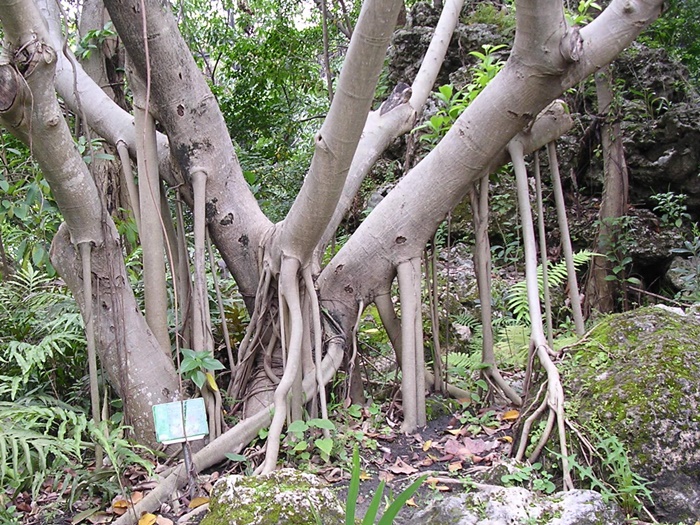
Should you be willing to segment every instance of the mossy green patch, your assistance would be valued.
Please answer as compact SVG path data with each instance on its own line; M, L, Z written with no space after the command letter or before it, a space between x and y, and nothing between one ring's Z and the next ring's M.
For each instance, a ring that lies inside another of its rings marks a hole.
M202 520L202 525L312 525L316 523L339 525L344 523L344 511L336 497L319 479L312 475L291 469L282 469L263 476L230 476L217 482L212 493L210 513Z
M700 322L692 315L682 315L656 306L608 317L596 326L585 339L569 350L562 369L562 378L572 403L579 413L574 416L584 420L592 420L602 425L625 444L630 454L630 463L645 477L654 478L663 471L674 468L684 469L689 462L700 466L700 425L699 421L700 393L698 386L700 375Z

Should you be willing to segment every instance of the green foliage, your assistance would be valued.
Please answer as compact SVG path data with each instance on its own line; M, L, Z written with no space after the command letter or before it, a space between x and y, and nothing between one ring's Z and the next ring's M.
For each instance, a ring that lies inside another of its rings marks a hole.
M640 38L642 42L653 47L666 49L672 55L688 67L696 83L700 80L700 21L697 15L700 10L700 0L670 0L666 5L667 9Z
M637 88L629 86L628 91L629 95L632 100L637 100L641 101L643 110L642 117L650 119L656 119L662 114L670 108L671 102L665 97L659 96L652 90L648 88ZM615 95L616 99L615 103L619 109L622 102L621 100L622 90L616 89ZM618 79L620 86L624 90L625 83L623 79Z
M505 48L505 45L492 45L486 44L482 46L483 52L473 51L469 54L479 59L478 63L470 68L471 82L461 90L455 91L453 86L449 85L440 86L435 94L442 107L422 125L414 129L414 131L426 130L421 136L419 140L427 142L434 145L447 133L457 119L466 108L483 90L504 66L505 62L499 59L495 53Z
M334 447L334 440L331 438L317 438L313 440L313 447L306 438L305 434L309 431L314 429L321 430L335 431L336 427L334 423L327 419L312 418L307 421L301 420L297 420L291 423L287 429L287 435L292 441L291 452L304 460L309 460L311 456L311 451L316 450L320 454L322 461L329 461Z
M575 13L565 11L565 17L568 24L572 26L577 25L585 25L594 19L590 12L592 8L601 12L602 8L593 0L580 0Z
M628 274L633 260L628 254L627 247L631 245L635 242L631 228L633 221L632 216L622 216L620 217L611 217L603 219L603 223L607 228L608 234L601 237L601 242L607 247L607 251L603 254L611 264L612 268L612 273L606 276L604 280L617 282L623 286L631 285L640 286L642 281L635 277Z
M479 23L497 25L500 33L507 36L514 35L516 22L515 17L515 5L511 2L506 2L502 7L489 2L484 3L479 3L474 10L464 21L466 24Z
M688 197L686 194L670 192L651 194L650 199L657 203L653 210L656 214L660 216L661 227L673 227L680 228L683 224L685 220L691 220L691 216L687 212L687 207L685 203Z
M32 389L52 387L53 391L64 391L78 383L82 373L81 366L85 361L85 344L82 319L73 300L66 289L60 286L46 275L29 266L18 271L0 287L0 381L0 400L10 400Z
M274 221L282 220L300 187L313 153L313 136L319 129L329 104L322 67L322 39L319 13L317 9L305 10L303 4L290 0L271 2L264 0L249 0L236 3L225 1L221 10L218 4L203 0L181 0L176 3L181 22L180 29L201 68L207 76L226 122L248 181L266 214ZM329 24L331 67L334 74L338 71L346 43L335 24Z
M220 370L225 368L222 363L212 356L211 352L206 350L197 352L191 349L181 348L182 358L180 372L185 379L192 380L198 388L202 388L207 378L208 371L213 371Z
M88 142L87 138L82 134L76 141L76 148L81 155L85 163L89 165L93 159L109 160L110 161L116 159L113 155L102 152L103 139L99 138L94 138Z
M8 257L15 267L27 268L30 264L45 270L51 277L56 274L49 261L48 251L50 243L62 220L52 196L48 185L35 162L31 158L28 148L8 134L0 134L0 193L0 235Z
M79 59L84 60L88 59L94 50L97 50L108 38L117 37L116 33L113 29L113 25L111 21L108 21L102 29L91 30L86 33L77 45L75 50L75 54Z
M346 525L356 525L356 503L359 492L360 477L361 471L358 447L353 449L352 470L351 479L348 492L346 506ZM391 525L399 511L413 495L428 476L426 475L420 477L392 500L377 523L380 525ZM365 515L362 521L362 525L373 525L376 521L384 492L386 482L382 479L372 499Z
M0 419L3 423L0 433L0 483L15 490L30 490L35 496L50 472L57 472L64 466L73 466L81 461L83 449L82 436L88 425L87 417L82 413L63 407L54 400L55 404L47 404L50 400L39 401L30 398L16 402L0 402Z
M606 430L604 426L594 422L588 422L580 429L581 435L585 435L587 443L585 444L586 452L584 457L589 458L592 453L596 460L582 462L578 454L574 453L567 457L574 478L578 479L581 484L600 493L606 501L612 500L618 503L626 512L639 514L643 512L646 504L653 504L651 492L648 487L649 481L634 472L630 465L626 449L619 439ZM548 449L550 453L558 459L562 456L554 451Z
M5 525L20 525L21 521L21 516L17 508L13 505L5 506L3 495L0 495L0 523L3 523Z
M500 477L505 486L521 486L529 489L547 494L551 494L556 490L556 486L553 481L553 477L551 473L546 470L540 462L534 462L536 463L519 465L516 469L509 473Z
M695 302L700 302L700 226L693 224L693 239L685 241L682 248L675 248L670 251L673 253L688 257L688 261L687 265L677 267L672 270L678 277L681 283L681 289L675 298Z
M527 283L523 280L512 286L507 298L507 304L517 321L523 323L529 323L530 321L527 297ZM554 264L548 261L548 281L550 288L558 287L564 284L567 279L567 275L566 262L562 260ZM574 265L577 269L591 260L596 254L588 250L583 250L573 255ZM543 300L544 288L542 266L538 266L538 284L540 296L540 300Z

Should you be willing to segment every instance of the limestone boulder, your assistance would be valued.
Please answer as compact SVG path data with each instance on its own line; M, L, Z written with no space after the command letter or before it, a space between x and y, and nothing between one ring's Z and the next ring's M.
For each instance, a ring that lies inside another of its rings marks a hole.
M605 502L600 494L587 490L576 490L549 495L541 495L522 488L487 485L478 485L475 491L434 501L424 510L414 515L411 522L424 525L501 525L533 523L540 525L624 525L625 517L614 503Z
M569 402L576 406L576 418L583 422L589 421L615 436L625 445L632 470L650 481L653 503L650 507L660 521L671 523L700 521L700 346L700 322L696 315L676 309L649 307L606 318L577 346L569 350L563 369L563 381L569 391Z
M222 478L214 486L211 497L210 510L200 525L312 525L317 523L325 525L343 525L345 518L345 510L333 492L317 476L292 469L280 469L269 474L260 476L245 476L235 475Z

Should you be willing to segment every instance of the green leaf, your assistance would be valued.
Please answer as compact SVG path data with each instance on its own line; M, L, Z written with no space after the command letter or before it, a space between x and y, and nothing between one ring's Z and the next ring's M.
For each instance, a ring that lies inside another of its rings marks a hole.
M308 425L315 428L331 430L335 430L335 426L334 423L327 419L320 419L312 419L308 421Z
M304 440L300 441L300 443L299 441L293 449L294 452L299 452L306 451L308 447L308 442Z
M378 525L391 525L399 511L412 496L428 476L424 475L419 478L400 494L397 497L391 504L382 517Z
M359 491L360 473L360 464L358 447L356 445L353 450L352 467L352 473L347 495L346 506L346 525L355 525L355 516L357 499Z
M246 462L249 460L248 459L245 455L232 453L227 453L226 452L225 457L231 461L236 462Z
M374 495L369 505L366 513L362 522L363 525L373 525L377 516L379 507L381 503L384 492L386 482L383 479L378 486Z
M45 249L40 245L35 245L32 250L32 260L35 266L39 267L44 261L46 254Z
M202 388L206 379L205 373L200 370L196 370L198 371L195 371L191 378L192 380L197 386L200 390Z
M331 454L333 446L334 440L331 438L324 438L320 439L316 439L314 442L314 445L325 454L328 456Z
M209 370L220 370L225 368L223 364L219 361L211 356L208 356L201 359L202 366Z
M185 373L201 368L201 364L198 360L194 359L184 359L181 364L181 373L185 374Z
M309 427L307 423L302 420L296 420L289 425L287 429L288 433L302 434L307 431Z
M9 183L5 180L0 180L0 190L7 192L9 189Z
M360 418L362 415L361 405L353 404L348 407L348 415L349 415L354 418Z

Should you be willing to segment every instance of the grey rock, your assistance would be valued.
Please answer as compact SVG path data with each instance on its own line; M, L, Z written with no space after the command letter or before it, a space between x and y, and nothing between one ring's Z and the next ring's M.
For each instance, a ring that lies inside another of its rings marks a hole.
M478 485L476 491L433 502L424 510L414 515L413 522L425 525L506 525L530 523L541 525L623 525L625 520L624 516L615 504L605 502L600 494L587 490L576 490L549 495L540 495L521 488L486 485Z

